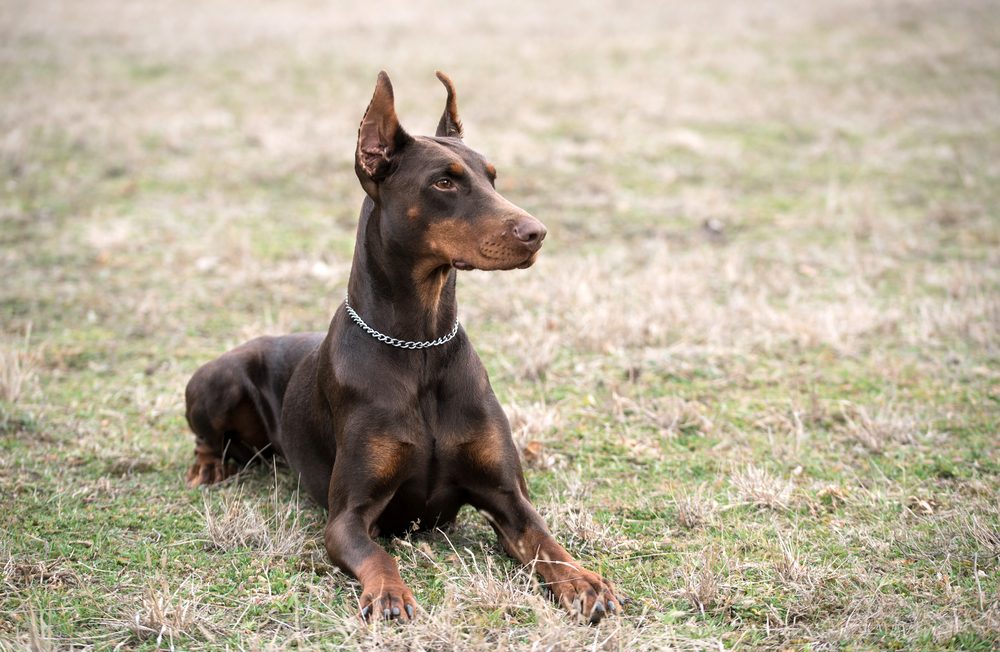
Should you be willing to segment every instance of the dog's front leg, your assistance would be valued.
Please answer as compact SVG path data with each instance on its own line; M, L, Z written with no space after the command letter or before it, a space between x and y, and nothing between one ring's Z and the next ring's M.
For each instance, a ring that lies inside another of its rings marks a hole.
M498 534L501 544L508 553L523 564L533 564L536 572L541 575L556 600L573 615L595 624L609 613L614 613L620 609L621 603L610 583L599 575L584 568L559 544L549 532L541 517L530 503L519 484L483 492L478 496L477 505Z
M356 577L363 587L359 606L361 618L379 617L389 620L409 621L414 617L416 602L412 593L403 582L395 559L373 540L377 520L405 478L406 468L404 461L409 445L387 437L359 440L358 445L338 456L333 467L329 495L330 512L324 539L329 556L340 568Z

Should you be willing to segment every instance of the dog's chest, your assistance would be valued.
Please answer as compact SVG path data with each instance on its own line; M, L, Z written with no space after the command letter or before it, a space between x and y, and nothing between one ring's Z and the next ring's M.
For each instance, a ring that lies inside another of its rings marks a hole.
M413 530L422 530L444 525L453 520L463 502L461 492L458 486L449 480L449 473L442 467L437 459L432 457L428 460L422 460L411 466L414 472L397 490L378 520L379 530L385 534L399 534Z
M415 529L425 529L443 525L453 520L463 502L461 484L456 482L455 463L456 433L445 429L444 425L448 420L441 420L441 410L449 408L438 403L436 396L432 396L426 401L422 401L420 410L413 420L411 433L415 440L407 457L401 462L408 470L406 479L395 493L378 520L379 530L383 533L400 533Z

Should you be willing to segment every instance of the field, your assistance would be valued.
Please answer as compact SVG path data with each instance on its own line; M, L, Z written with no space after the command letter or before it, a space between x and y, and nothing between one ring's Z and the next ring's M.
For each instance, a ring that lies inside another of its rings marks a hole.
M406 649L410 650L999 649L1000 636L1000 4L986 1L587 3L388 2L336 9L316 1L197 2L8 0L0 15L0 649ZM469 509L449 531L385 541L424 610L413 626L363 625L355 616L358 585L331 565L321 544L324 515L283 467L259 466L209 491L184 488L193 443L183 417L183 387L198 365L255 334L325 329L346 287L362 193L352 167L357 126L382 67L392 75L401 123L412 133L432 133L445 101L435 68L455 79L468 144L497 164L499 191L545 222L550 232L538 264L526 271L460 273L460 315L512 420L534 500L563 544L634 600L625 616L579 627L543 597L530 572L503 555L488 525Z

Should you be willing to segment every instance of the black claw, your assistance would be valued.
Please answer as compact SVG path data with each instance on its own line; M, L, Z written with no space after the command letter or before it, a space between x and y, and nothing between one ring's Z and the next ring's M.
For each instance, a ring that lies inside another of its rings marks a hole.
M397 607L392 607L391 612L393 617L398 617L401 613L399 608Z
M385 608L383 612L383 616L386 621L390 618L390 614L391 612L389 608Z
M405 608L408 616L412 620L414 616L414 611L413 606L408 604Z
M365 606L361 611L361 617L366 620L367 620L368 616L370 612L371 608L370 606Z
M594 606L593 611L596 613L604 613L605 611L604 605L600 602L596 602Z
M615 603L612 601L608 601L608 610L613 613L617 611L617 607Z

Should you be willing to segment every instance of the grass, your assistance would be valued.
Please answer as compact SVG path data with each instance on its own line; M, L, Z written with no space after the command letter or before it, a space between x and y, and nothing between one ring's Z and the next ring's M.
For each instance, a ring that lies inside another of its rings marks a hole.
M421 3L337 10L311 3L231 3L15 3L0 7L0 618L0 649L581 649L996 649L1000 644L1000 214L1000 14L992 2L683 3L624 8L616 4L518 3L503 10L474 1L444 12ZM455 78L468 142L498 165L500 191L544 221L551 231L539 263L527 272L461 274L460 314L512 419L535 501L565 545L635 600L627 614L594 628L576 626L544 598L531 572L502 555L488 526L467 510L452 530L385 542L424 609L413 627L364 627L354 617L358 586L329 563L322 545L323 515L282 468L258 467L209 492L184 489L192 442L182 415L182 387L199 364L255 334L325 329L346 283L361 193L351 161L356 127L381 67L393 76L402 124L415 133L431 131L444 103L435 68Z

